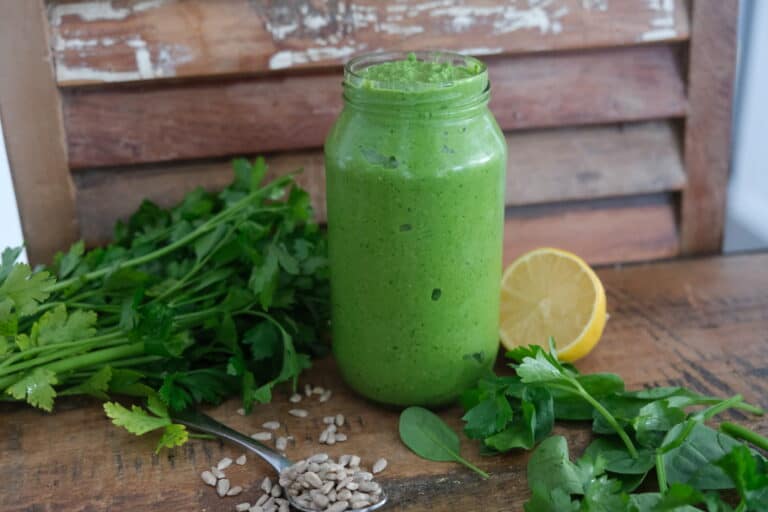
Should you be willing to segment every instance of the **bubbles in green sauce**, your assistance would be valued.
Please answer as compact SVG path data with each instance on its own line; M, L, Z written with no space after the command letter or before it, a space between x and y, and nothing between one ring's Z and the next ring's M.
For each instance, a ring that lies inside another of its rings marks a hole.
M371 81L393 83L421 83L434 84L448 82L475 76L482 72L482 66L478 64L467 66L457 66L447 62L431 62L419 60L414 53L410 53L406 59L373 65L362 70L359 75Z

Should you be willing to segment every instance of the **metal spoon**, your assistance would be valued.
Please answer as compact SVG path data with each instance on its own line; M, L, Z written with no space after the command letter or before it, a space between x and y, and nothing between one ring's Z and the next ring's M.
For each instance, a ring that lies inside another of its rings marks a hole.
M192 409L171 413L173 421L198 431L216 436L229 441L246 449L258 455L274 468L279 474L282 470L295 464L277 452L263 444L222 424L205 414ZM380 508L386 504L387 500L386 494L382 494L379 502L355 512L371 512ZM289 501L291 506L303 512L316 512L315 510L304 507L296 503L294 497L285 492L285 496Z

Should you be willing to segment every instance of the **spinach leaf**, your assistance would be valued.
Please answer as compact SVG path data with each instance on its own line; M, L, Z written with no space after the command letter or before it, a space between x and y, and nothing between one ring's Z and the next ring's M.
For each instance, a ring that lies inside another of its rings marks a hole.
M490 476L460 456L460 445L458 437L438 416L426 409L419 407L408 407L401 413L399 421L399 431L402 442L415 453L421 457L429 460L446 462L451 461L457 462L466 466L485 478Z
M687 484L699 490L715 490L733 488L734 484L721 467L714 464L739 445L739 442L732 438L694 420L688 420L688 422L678 424L668 432L661 449L663 453L662 457L667 479L670 484L675 483ZM689 422L693 422L685 439L680 440L680 436L690 424ZM665 450L665 446L675 446L670 449Z

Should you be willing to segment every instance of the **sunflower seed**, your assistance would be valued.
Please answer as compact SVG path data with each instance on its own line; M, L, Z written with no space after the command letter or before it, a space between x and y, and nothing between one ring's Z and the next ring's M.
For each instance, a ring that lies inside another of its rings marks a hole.
M219 497L224 497L230 489L230 482L227 478L223 478L218 481L216 485L216 491Z
M246 502L242 502L242 503L237 504L235 508L236 512L243 512L248 511L251 507L250 503Z
M344 454L340 456L339 460L339 464L342 466L347 466L349 463L351 456L352 455Z
M305 418L308 416L308 412L304 409L292 409L287 412L293 416L301 418Z
M353 509L361 509L366 507L370 505L371 504L369 500L353 500L355 501L351 501L350 506Z
M267 441L272 440L273 436L272 432L259 432L252 434L250 437L255 440L260 441Z
M305 396L310 397L312 394L312 386L308 384L305 384L304 389Z
M260 489L265 492L263 493L269 494L271 491L273 485L271 480L269 477L265 477L261 484ZM263 503L260 504L258 503L256 504L262 505Z
M321 394L319 398L319 402L323 403L328 401L332 396L332 391L330 390L326 390Z
M350 499L351 499L352 495L352 491L351 491L347 489L343 489L337 493L337 499L342 501L346 501Z
M236 496L240 494L242 492L243 488L240 486L236 486L231 488L227 491L226 496Z
M228 468L232 465L233 462L231 458L227 457L225 457L219 461L216 467L220 470L224 470Z
M249 512L264 512L263 508L261 506L255 505L249 509Z
M328 430L323 430L320 435L319 438L319 443L323 444L327 442L328 438L329 432Z
M317 493L312 496L312 500L314 504L322 509L326 508L329 504L329 498L321 493Z
M283 452L285 451L287 447L288 439L285 437L278 437L276 441L276 449L279 451Z
M206 484L210 486L215 486L217 481L217 479L213 474L211 471L205 471L201 473L201 477L202 479L205 483Z
M345 422L345 418L343 414L340 413L335 416L335 424L339 427L343 426Z
M245 415L245 411L244 408L238 408L236 411L237 414L243 416Z
M372 473L375 474L382 472L387 466L388 464L387 460L384 458L379 458L374 464L372 468Z
M247 461L246 455L244 454L243 454L236 459L235 462L238 465L245 465Z
M323 423L327 425L333 424L335 421L335 417L333 416L325 416L323 419Z
M221 479L226 477L225 473L216 467L215 466L211 468L211 472L217 479Z
M255 506L262 506L268 500L270 496L267 494L263 494L257 501ZM263 486L262 489L263 491Z
M290 396L289 401L292 403L298 403L300 402L302 398L300 394L296 393L294 393Z
M335 433L331 432L329 432L326 442L329 445L334 445L336 442L336 437Z
M279 429L281 425L280 422L276 421L269 421L262 424L262 427L269 430L275 430Z
M326 508L324 512L341 512L345 511L348 507L349 506L349 502L345 501L337 501L337 502L327 508Z
M282 488L278 485L274 485L271 490L270 495L275 498L279 498L282 494Z
M335 433L334 437L336 442L343 442L347 440L347 435L343 433Z
M349 462L349 466L353 468L358 467L359 467L361 461L360 457L356 455L352 455Z
M315 386L314 388L313 386L312 392L313 394L320 395L324 394L326 392L325 388L324 388L320 386Z
M313 455L306 460L311 463L323 463L327 461L328 461L329 457L326 453L319 453Z
M315 472L309 471L303 475L305 481L312 486L317 488L322 487L323 483L319 476Z

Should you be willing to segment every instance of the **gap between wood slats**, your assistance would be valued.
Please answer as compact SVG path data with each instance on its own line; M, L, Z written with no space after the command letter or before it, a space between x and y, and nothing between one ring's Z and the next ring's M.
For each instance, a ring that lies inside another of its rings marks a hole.
M64 90L64 116L71 168L86 168L225 156L316 147L321 145L341 106L340 75L326 74L272 77L199 84ZM503 130L514 130L538 127L608 123L685 116L686 103L677 47L653 46L570 53L488 59L493 88L491 108Z
M64 86L87 83L119 82L184 77L217 76L262 72L276 69L338 66L352 54L379 48L391 49L442 48L478 55L619 46L648 42L687 40L689 33L689 18L686 0L657 1L557 0L546 2L501 2L490 0L409 0L395 4L372 0L336 2L299 1L291 2L256 2L245 0L187 0L181 3L164 0L101 3L81 0L52 2L49 12L57 79Z

